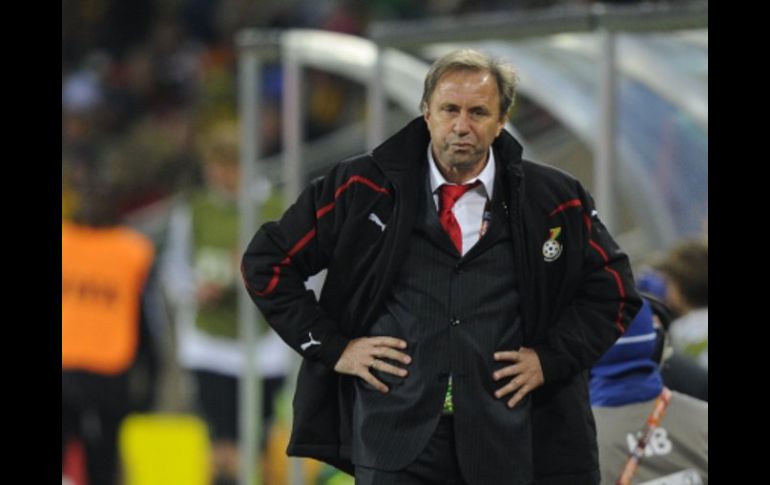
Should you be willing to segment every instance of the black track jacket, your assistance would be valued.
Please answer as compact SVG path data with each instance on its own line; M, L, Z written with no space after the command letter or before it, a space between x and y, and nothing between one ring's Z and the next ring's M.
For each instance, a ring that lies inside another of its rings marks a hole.
M289 455L314 457L351 473L350 446L353 377L339 375L332 370L349 340L365 335L380 310L397 272L416 217L421 180L420 165L425 163L430 136L422 116L414 120L372 152L336 164L325 177L310 184L279 221L265 224L255 235L244 254L241 271L248 291L268 322L287 343L304 357L294 398L293 427L288 451ZM588 397L586 370L622 335L641 305L627 257L618 247L597 216L592 199L578 181L562 171L521 159L522 147L505 129L492 145L496 156L507 167L496 175L508 184L508 210L520 287L525 346L535 348L541 363L546 383L532 393L534 471L537 484L591 484L600 482L594 421ZM307 278L324 269L328 270L319 302L304 285ZM369 218L375 213L381 225Z

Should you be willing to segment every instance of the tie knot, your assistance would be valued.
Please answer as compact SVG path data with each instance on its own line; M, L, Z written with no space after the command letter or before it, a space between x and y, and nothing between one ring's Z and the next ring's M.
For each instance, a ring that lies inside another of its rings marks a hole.
M475 182L462 185L458 185L442 184L439 189L440 191L441 210L444 211L450 210L460 197L468 191L479 185L480 181L476 180Z

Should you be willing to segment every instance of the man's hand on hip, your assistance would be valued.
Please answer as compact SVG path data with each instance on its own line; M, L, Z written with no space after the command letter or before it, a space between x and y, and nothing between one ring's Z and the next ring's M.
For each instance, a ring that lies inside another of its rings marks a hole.
M539 358L536 352L529 348L521 347L520 351L503 351L494 353L494 360L499 361L509 361L514 363L493 373L493 380L498 381L508 377L513 377L506 385L498 389L495 393L495 398L501 398L514 392L507 404L509 408L513 408L524 396L544 383L544 378Z
M380 336L382 337L362 337L350 341L335 365L334 369L337 373L358 376L381 392L387 393L389 388L371 373L371 369L405 378L408 373L405 369L392 365L381 359L385 358L402 363L406 365L412 361L410 356L395 349L405 349L407 345L405 341L392 337Z

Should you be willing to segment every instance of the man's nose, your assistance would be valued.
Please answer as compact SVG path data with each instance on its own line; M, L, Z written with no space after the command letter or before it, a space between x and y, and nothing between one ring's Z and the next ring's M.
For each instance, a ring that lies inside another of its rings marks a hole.
M455 133L460 134L465 134L470 131L468 114L464 112L460 112L454 121L454 129Z

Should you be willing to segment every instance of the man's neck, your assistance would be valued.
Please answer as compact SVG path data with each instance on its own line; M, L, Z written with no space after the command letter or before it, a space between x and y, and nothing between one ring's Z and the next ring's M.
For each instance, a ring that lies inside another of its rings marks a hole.
M456 176L450 179L443 172L433 156L432 148L430 144L426 151L429 165L429 175L431 187L431 191L435 194L439 187L444 183L449 183L464 184L474 180L479 180L483 185L488 198L492 198L494 189L495 167L495 156L491 147L483 164L479 163L480 170L467 171L455 174Z
M455 170L447 171L439 166L439 169L444 177L447 181L456 184L461 185L470 180L474 179L482 172L486 165L486 159L484 162L477 165L471 170Z

